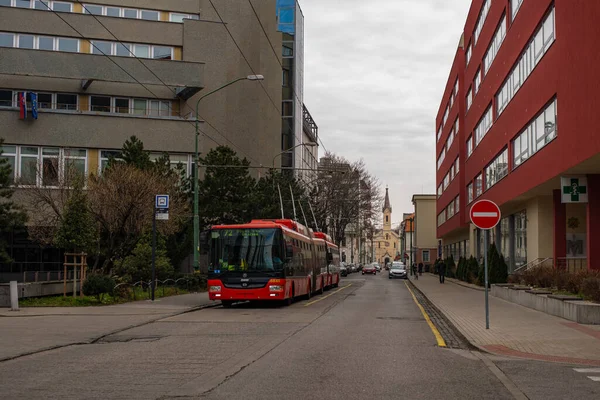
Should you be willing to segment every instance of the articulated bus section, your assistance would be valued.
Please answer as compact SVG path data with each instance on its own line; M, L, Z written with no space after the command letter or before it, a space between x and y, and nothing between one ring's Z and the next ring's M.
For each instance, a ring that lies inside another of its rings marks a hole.
M280 301L290 305L295 297L309 298L339 284L340 276L339 268L340 260L339 249L328 235L321 232L314 232L294 220L255 220L247 224L213 226L206 234L200 247L207 250L209 260L208 277L209 299L222 302L225 308L238 301L269 300Z

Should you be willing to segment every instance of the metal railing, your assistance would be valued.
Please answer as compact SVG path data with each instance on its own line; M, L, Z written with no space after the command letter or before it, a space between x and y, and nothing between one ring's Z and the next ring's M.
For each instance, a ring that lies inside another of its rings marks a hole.
M538 258L516 269L512 272L514 274L527 271L527 270L540 267L553 266L553 258Z
M557 259L556 267L562 269L566 270L569 272L575 272L585 270L587 269L587 258L570 258L562 257Z

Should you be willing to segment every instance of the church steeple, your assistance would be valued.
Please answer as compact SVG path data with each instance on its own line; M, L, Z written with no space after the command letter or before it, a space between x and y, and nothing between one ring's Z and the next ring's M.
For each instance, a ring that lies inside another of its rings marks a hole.
M384 212L385 212L387 208L391 214L392 210L390 203L389 195L388 191L388 187L386 187L385 202L384 200L383 211Z
M391 220L392 208L390 203L388 186L387 188L386 186L386 191L384 204L383 209L383 230L387 232L391 231Z

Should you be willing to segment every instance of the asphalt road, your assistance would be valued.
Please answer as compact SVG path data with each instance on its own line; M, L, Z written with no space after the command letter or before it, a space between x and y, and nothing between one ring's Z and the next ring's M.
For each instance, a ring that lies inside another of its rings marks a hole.
M229 309L217 307L175 316L109 336L95 344L72 346L36 354L0 363L0 398L5 399L250 399L386 399L600 399L600 384L587 377L593 372L577 372L573 366L490 357L465 349L441 349L403 280L387 280L386 274L368 277L354 274L342 281L340 288L287 307L239 305Z

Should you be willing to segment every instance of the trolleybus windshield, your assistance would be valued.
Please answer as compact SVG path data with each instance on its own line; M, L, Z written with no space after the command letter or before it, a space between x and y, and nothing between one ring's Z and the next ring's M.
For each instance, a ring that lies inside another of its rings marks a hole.
M229 271L280 271L284 268L285 255L282 234L279 229L217 229L211 231L210 242L210 255L209 272L216 273L223 273Z

